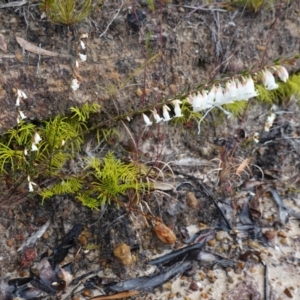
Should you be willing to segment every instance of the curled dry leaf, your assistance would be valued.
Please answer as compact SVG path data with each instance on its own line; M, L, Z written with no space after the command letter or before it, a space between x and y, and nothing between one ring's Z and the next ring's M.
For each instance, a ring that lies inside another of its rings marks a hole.
M5 52L7 52L7 45L5 41L4 35L0 33L0 49Z
M172 244L176 241L176 237L173 231L168 227L162 223L157 221L154 227L154 230L159 240L165 244Z
M55 52L49 51L36 46L32 44L20 37L16 37L16 39L19 45L26 50L32 53L48 56L59 56L59 54Z

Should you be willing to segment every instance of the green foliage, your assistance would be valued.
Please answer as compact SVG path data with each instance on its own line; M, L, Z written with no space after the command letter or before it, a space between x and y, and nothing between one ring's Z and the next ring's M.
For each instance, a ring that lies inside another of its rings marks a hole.
M147 0L148 5L151 10L154 11L155 11L155 5L154 0Z
M57 116L54 118L43 122L39 125L36 125L22 121L18 126L9 130L0 137L0 175L1 179L9 174L10 180L15 182L20 179L30 177L31 180L40 182L57 178L65 178L61 174L62 169L68 160L73 158L75 153L79 151L83 142L84 131L87 127L87 122L90 114L99 110L99 106L95 105L84 105L82 109L76 108L72 108L72 114L68 117ZM67 193L71 184L73 190L77 190L77 185L71 179L60 183L61 191L57 186L54 190L58 193ZM40 135L41 141L35 141L36 135ZM45 198L44 193L41 197ZM37 149L35 152L34 145Z
M91 9L92 4L92 0L41 0L40 7L41 11L45 13L52 23L56 23L68 25L72 25L80 22L86 18L89 14Z
M280 101L288 98L295 94L296 95L300 95L300 75L295 74L291 76L290 77L286 83L282 82L278 82L279 87L276 89L269 91L271 90L267 90L261 85L256 85L256 89L258 90L259 95L257 98L260 102L268 104L272 104L273 103L278 104Z
M43 190L39 193L42 197L42 201L43 203L45 199L50 198L56 195L73 194L79 191L82 187L83 181L76 177L72 178L73 177L69 177L69 178L58 183L54 185L48 187Z
M98 209L100 205L109 204L112 202L118 202L118 197L121 195L125 195L128 190L134 191L137 197L142 192L150 188L149 184L139 181L142 177L137 166L131 163L126 164L115 158L112 152L109 152L102 160L98 158L94 157L87 159L87 165L85 169L81 174L65 179L54 185L50 186L43 190L40 194L43 198L43 201L55 195L67 194L72 195L84 205L92 209Z
M91 176L94 180L91 187L85 193L87 197L85 199L81 193L80 197L82 202L83 200L86 205L91 199L94 194L98 202L93 201L87 206L94 208L102 204L110 203L117 200L118 196L125 195L128 190L133 190L137 195L142 192L150 188L148 183L141 182L141 175L137 166L132 163L125 163L115 158L112 152L109 152L103 160L93 157L88 160L86 169L88 170L87 176Z
M248 103L247 101L236 101L230 104L224 105L224 109L229 112L233 114L235 116L241 116L243 114L244 110Z
M267 8L274 4L275 0L235 0L230 2L231 6L233 3L233 5L246 7L247 9L251 11L256 12L263 8Z

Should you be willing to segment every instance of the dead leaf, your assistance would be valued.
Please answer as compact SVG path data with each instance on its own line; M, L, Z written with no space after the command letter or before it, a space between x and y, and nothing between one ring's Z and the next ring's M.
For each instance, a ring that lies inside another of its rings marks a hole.
M139 294L139 291L126 291L116 294L112 295L108 295L98 296L91 299L92 300L111 300L125 298L133 296Z
M165 244L172 244L176 241L176 237L173 231L168 227L162 223L157 221L154 227L154 230L159 240Z
M7 45L5 41L4 35L0 33L0 49L5 52L7 52Z
M55 52L49 51L36 46L32 44L20 37L16 37L16 39L20 46L24 48L26 50L32 53L48 56L59 56L59 54Z

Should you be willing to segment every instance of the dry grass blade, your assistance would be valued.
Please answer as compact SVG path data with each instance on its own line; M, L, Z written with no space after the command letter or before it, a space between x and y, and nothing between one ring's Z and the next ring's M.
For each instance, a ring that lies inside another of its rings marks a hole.
M96 297L90 299L92 300L110 300L126 298L139 294L139 291L124 291L126 292L117 293L119 294L109 295L98 296Z
M7 45L5 41L4 35L0 33L0 49L5 52L7 52Z
M235 174L236 173L238 175L244 171L246 167L247 169L249 166L249 162L251 161L247 158L248 159L243 160L241 164L240 164L236 170Z

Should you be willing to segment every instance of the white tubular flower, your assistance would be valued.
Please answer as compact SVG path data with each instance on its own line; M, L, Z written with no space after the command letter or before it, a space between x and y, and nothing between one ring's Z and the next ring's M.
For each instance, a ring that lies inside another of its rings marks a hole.
M28 151L26 147L25 147L23 152L26 157L28 155Z
M193 111L197 112L203 110L203 97L201 93L199 91L197 94L193 96L192 101Z
M38 149L36 145L37 144L32 143L31 150L32 151L38 151Z
M27 118L27 116L21 111L19 111L19 115L22 120Z
M216 94L217 89L216 86L213 86L208 94L207 98L207 102L209 106L210 108L212 103L213 104L215 100Z
M286 82L288 80L289 76L289 75L285 67L281 66L279 66L276 68L276 72L279 78L284 82Z
M270 90L277 89L278 87L278 86L275 81L275 79L272 73L266 69L262 73L262 80L265 87L265 89Z
M192 106L193 106L193 111L198 112L198 111L202 111L206 109L211 107L211 105L212 104L208 103L208 98L207 91L203 90L202 93L198 92L195 96L194 94Z
M80 39L80 44L82 49L86 49L85 43L81 40Z
M167 105L163 105L163 113L164 121L167 122L171 120L171 118L168 111L170 111L170 109Z
M152 113L156 123L158 123L162 121L164 119L158 115L160 114L158 114L156 109L155 109L151 111L153 112Z
M245 91L245 87L238 79L237 83L238 99L239 100L246 100L248 99L246 94Z
M35 183L30 180L30 176L28 176L28 184L29 192L33 192L34 191L33 186L36 185Z
M244 84L244 90L245 96L248 98L244 100L247 100L253 97L257 97L258 95L257 90L256 92L254 82L251 76L249 76Z
M79 88L80 85L77 79L73 79L71 85L72 90L75 91Z
M148 116L143 113L142 115L145 123L147 127L148 126L150 126L154 123L152 122L151 122Z
M219 86L216 91L214 105L223 105L225 102L225 100L222 87L220 86Z
M87 57L87 55L80 53L79 52L79 57L81 61L86 61Z
M172 103L174 106L175 117L181 117L182 115L180 105L182 102L183 101L177 100L173 100Z
M33 140L35 141L32 143L37 144L42 140L42 139L38 133L39 132L35 132Z
M268 132L273 125L274 121L276 117L277 116L273 113L271 113L267 118L267 120L264 127L264 130Z
M20 99L27 99L27 95L21 90L17 89L17 95L18 95L16 100L16 104L15 104L17 107L20 106Z
M231 103L232 103L237 100L238 96L238 92L237 90L236 83L233 81L228 81L226 84L225 90L223 96L224 94L224 104Z
M21 90L18 89L17 92L18 94L18 98L27 99L27 95Z
M255 143L259 143L259 133L257 132L255 132L253 136L253 139Z

